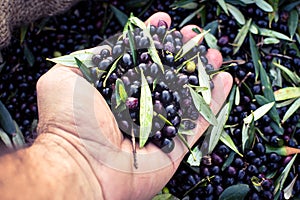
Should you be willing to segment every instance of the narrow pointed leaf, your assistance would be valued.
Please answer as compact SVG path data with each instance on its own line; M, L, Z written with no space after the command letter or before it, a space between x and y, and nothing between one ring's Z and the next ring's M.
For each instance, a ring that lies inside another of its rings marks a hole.
M249 138L249 133L250 125L245 123L243 123L242 132L242 149L244 153L245 147L246 149L246 144Z
M150 89L147 81L142 70L141 71L141 84L140 107L139 115L140 117L140 125L139 144L141 149L145 144L147 142L150 132L151 132L153 115L153 110L152 97Z
M127 33L128 33L129 43L131 52L133 59L134 66L136 66L137 61L137 57L136 48L135 41L132 33L133 29L132 25L130 24L128 25L130 29Z
M250 45L250 49L253 63L254 64L255 74L255 79L256 81L259 75L259 62L258 62L260 59L260 55L257 48L256 43L252 35L250 33L249 41Z
M270 38L265 38L263 39L263 43L267 45L270 44L276 44L280 43L280 40L276 38L274 38L268 37Z
M28 63L31 67L33 66L35 62L35 58L32 52L29 48L25 42L24 47L24 55Z
M194 104L199 113L211 124L213 125L217 125L218 123L216 118L209 106L204 100L202 96L197 93L190 87L188 87L190 91Z
M15 133L12 137L12 141L15 148L16 149L20 149L25 147L26 145L25 140L21 131L19 127L15 121L14 122L16 129L16 135Z
M266 12L273 12L273 8L269 3L264 0L255 0L256 5L260 8Z
M74 58L76 62L78 67L82 73L84 77L88 82L93 83L97 80L93 80L91 73L91 72L88 67L77 58L76 57Z
M115 91L116 95L116 108L120 106L123 103L125 103L128 97L123 81L119 78L116 81Z
M9 112L6 108L4 104L0 101L0 126L4 131L10 135L12 135L17 132L16 131L14 123L12 118Z
M237 184L228 187L223 191L219 197L219 200L238 200L236 199L242 200L244 199L250 190L249 186L246 184Z
M217 49L219 50L220 48L217 44L218 40L217 39L214 35L209 32L204 36L204 38L207 44L210 48Z
M296 73L291 71L291 70L284 66L278 63L274 62L272 62L273 65L277 67L288 75L289 78L297 85L299 85L300 83L300 78Z
M275 102L270 102L272 103L268 103L262 106L257 109L252 113L250 115L243 119L244 121L244 123L249 124L253 120L255 121L259 119L268 112L269 112L270 109L274 106Z
M111 4L110 3L110 7L112 11L121 25L124 26L126 23L128 19L128 16L120 10Z
M275 101L275 99L271 84L269 78L269 77L262 65L262 64L259 60L259 65L260 77L261 83L263 87L263 91L264 97L270 101L271 103L271 101Z
M239 87L236 87L235 100L235 105L239 105L240 103L240 92Z
M289 41L293 41L292 39L285 35L279 32L269 29L263 28L259 28L259 33L260 35L270 37L274 37L280 39Z
M235 43L233 54L236 54L240 48L244 41L249 31L250 26L252 19L249 19L245 25L239 30L239 32L234 40L234 45Z
M171 200L172 198L172 194L168 193L166 194L159 194L153 197L152 200Z
M211 103L211 95L210 82L210 78L208 74L207 74L202 62L200 58L200 57L199 53L197 57L198 57L197 66L198 72L199 86L205 88L207 88L207 90L205 90L201 91L203 98L208 105Z
M116 68L118 64L118 62L122 57L122 55L120 55L114 62L110 69L109 70L103 82L103 86L106 87L106 83L108 79L111 74Z
M50 59L47 58L48 61L54 62L54 63L63 65L71 67L77 67L77 63L76 62L75 57L78 59L88 67L94 67L94 65L92 62L92 57L94 54L90 52L86 51L81 51L79 52L75 52L71 54L63 56Z
M276 101L280 101L296 98L300 97L300 87L286 87L281 89L280 89L274 92L275 98Z
M245 18L244 16L238 8L230 4L226 4L229 12L230 12L237 21L239 24L244 25L245 23Z
M235 97L237 85L236 84L234 85L233 86L230 93L228 100L229 104L229 108L228 108L230 113L230 111L231 111Z
M12 142L7 133L5 132L0 128L0 138L7 148L12 149L14 149Z
M210 135L209 139L208 154L210 154L213 150L219 141L220 138L222 133L224 130L224 126L228 118L229 112L228 108L229 106L228 102L222 109L219 114L217 118L218 124L217 126L213 126Z
M229 15L229 14L228 10L227 5L224 0L217 0L218 3L227 15Z
M299 1L292 2L283 7L284 10L286 11L290 11L300 4L300 1L298 0Z
M286 112L283 118L282 123L283 123L291 116L300 108L300 98L298 98L289 108Z
M294 186L298 177L298 174L297 174L286 188L283 189L284 197L286 199L290 199L292 197L293 189Z
M197 146L192 150L193 154L194 155L190 154L187 161L191 166L200 166L200 164L202 157L202 153L198 146ZM196 159L195 161L194 157L195 155Z
M205 6L204 5L202 6L198 9L190 14L183 20L182 21L179 26L180 27L182 27L192 19L198 14L200 13L202 9L204 9Z
M227 134L223 129L220 139L221 143L222 142L231 149L235 152L240 156L243 157L243 156L239 151L235 144L231 138L229 134Z
M223 165L222 166L221 171L223 171L232 164L233 161L235 157L235 152L231 151L229 155L228 154L228 158L227 156L226 159Z

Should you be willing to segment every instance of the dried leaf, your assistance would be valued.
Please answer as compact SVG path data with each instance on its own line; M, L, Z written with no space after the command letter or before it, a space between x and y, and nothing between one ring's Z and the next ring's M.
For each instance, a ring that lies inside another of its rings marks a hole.
M81 61L85 65L89 68L92 67L94 67L94 65L92 62L92 57L94 54L88 51L81 51L74 52L71 54L63 56L50 59L48 57L46 60L53 62L57 64L59 64L71 67L77 67L77 64L75 60L75 57Z
M229 5L226 4L224 0L217 0L218 3L227 15L229 15L228 9L230 9L226 7Z
M232 5L227 3L226 5L227 5L228 10L233 16L235 18L239 24L244 25L245 23L245 18L244 16L238 8Z
M140 118L140 125L139 144L140 148L142 148L144 146L148 139L150 132L151 132L153 115L153 110L152 97L150 89L147 81L142 70L141 71L141 81L140 108L139 114Z
M193 156L191 153L189 156L187 160L187 161L190 165L191 166L200 166L201 161L202 157L202 152L197 145L192 151L193 152ZM196 157L196 159L193 158Z
M247 22L239 31L239 32L234 40L234 45L235 43L233 54L236 54L240 48L244 41L249 31L250 26L252 21L251 17Z
M283 123L291 116L300 108L300 98L298 98L289 108L286 112L283 118L282 123Z
M275 98L276 101L280 101L296 98L300 97L300 87L286 87L281 89L280 89L274 92Z
M207 90L203 90L201 91L203 98L208 105L211 103L211 95L210 82L210 78L208 74L207 74L205 69L200 58L199 52L197 56L198 57L197 64L198 73L199 85L200 87L207 88Z
M259 65L260 55L257 48L256 43L252 35L250 34L249 38L250 48L252 59L254 65L255 71L255 80L257 81L259 74L259 70L260 66Z
M264 0L255 0L256 5L260 8L266 12L273 12L273 8L269 3Z
M121 25L124 26L126 23L128 19L128 16L123 12L111 4L110 3L110 7L112 11Z
M295 184L298 176L298 173L293 179L289 185L284 189L283 190L284 194L284 198L286 199L290 199L292 196L294 184Z
M269 112L270 109L274 106L275 102L270 102L272 103L268 103L262 106L257 109L252 113L250 115L243 119L244 123L249 124L250 124L253 119L255 121L259 119L268 112Z
M208 106L201 95L200 95L196 92L190 87L188 86L189 89L195 106L198 111L209 123L213 125L217 125L218 123L216 118L209 106L209 104Z
M224 130L224 126L228 118L229 112L228 107L229 109L229 104L227 103L222 109L219 114L217 118L217 122L218 122L217 126L213 126L208 139L209 139L208 154L210 154L213 150L219 141L220 138L222 133Z
M239 155L239 156L243 157L243 156L239 151L235 144L231 138L229 134L227 134L223 129L222 135L221 133L220 141L224 143L227 146Z
M3 104L1 100L0 103L0 125L3 130L10 135L12 135L16 133L16 131L14 123L12 118L9 112L6 108L4 104Z
M246 196L250 190L249 186L246 184L238 184L230 186L223 191L219 197L219 200L234 200L236 199L243 200Z

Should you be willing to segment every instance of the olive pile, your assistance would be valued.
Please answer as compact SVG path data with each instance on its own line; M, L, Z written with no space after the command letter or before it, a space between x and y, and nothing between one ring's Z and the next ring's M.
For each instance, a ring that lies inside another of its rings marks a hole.
M131 52L129 38L128 36L122 39L117 40L112 47L112 53L107 49L103 49L100 53L93 56L92 60L95 66L91 71L93 76L97 78L97 69L111 73L104 73L97 82L97 88L110 106L115 116L121 131L127 136L131 136L132 130L136 137L138 137L140 121L140 106L141 82L141 71L145 76L151 92L154 115L152 119L152 126L149 140L166 152L170 152L174 147L173 137L177 135L179 129L190 130L195 128L199 113L195 107L187 85L199 86L197 64L197 52L207 72L214 69L208 62L205 56L207 50L204 45L197 45L191 49L189 53L185 58L175 59L176 55L183 46L181 33L175 30L169 31L167 25L164 21L159 21L157 27L151 25L149 31L154 45L162 63L164 70L158 63L154 62L148 49L150 46L150 41L142 29L138 28L133 31L134 44L136 48L135 52ZM121 81L128 96L125 103L127 109L113 109L117 107L116 100L117 90L115 90L117 80ZM134 61L133 53L136 53L136 61Z

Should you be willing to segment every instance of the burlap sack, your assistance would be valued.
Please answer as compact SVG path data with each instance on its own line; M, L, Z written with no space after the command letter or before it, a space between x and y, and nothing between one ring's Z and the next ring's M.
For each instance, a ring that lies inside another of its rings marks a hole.
M48 16L55 15L64 11L68 10L69 8L80 0L0 0L0 49L9 45L11 39L11 35L13 28L22 24L30 23L35 20L44 16Z

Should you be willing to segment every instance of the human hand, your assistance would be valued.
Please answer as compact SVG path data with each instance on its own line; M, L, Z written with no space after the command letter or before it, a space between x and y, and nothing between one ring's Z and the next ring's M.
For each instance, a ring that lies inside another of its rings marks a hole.
M117 125L117 123L111 111L106 102L97 90L88 83L82 76L80 70L74 68L63 66L58 64L41 77L37 85L39 114L39 123L38 130L40 135L37 139L36 143L46 143L49 141L54 140L69 152L72 152L71 157L80 165L82 170L77 173L84 173L88 179L93 180L90 184L93 191L103 197L103 199L149 199L155 195L167 182L175 172L187 150L179 139L175 138L175 148L171 153L167 154L163 152L153 144L148 144L142 149L137 148L136 156L138 163L138 170L133 167L132 144L130 139L123 137ZM219 111L225 100L230 90L232 83L232 78L228 73L222 72L212 78L215 86L212 92L212 101L210 106L215 114ZM195 143L207 128L209 124L201 116L198 121L194 136L188 137L188 141L191 145ZM210 49L206 55L209 61L216 69L220 67L222 62L222 57L217 50ZM157 26L158 20L164 20L170 28L171 21L170 17L164 13L155 13L147 22ZM187 41L197 34L191 31L194 26L189 25L183 28L181 31L184 37L183 41ZM93 49L93 51L99 51L100 47Z

